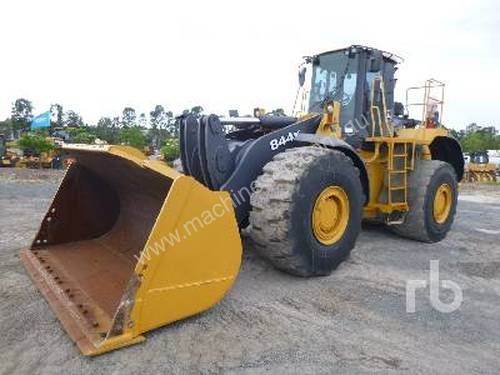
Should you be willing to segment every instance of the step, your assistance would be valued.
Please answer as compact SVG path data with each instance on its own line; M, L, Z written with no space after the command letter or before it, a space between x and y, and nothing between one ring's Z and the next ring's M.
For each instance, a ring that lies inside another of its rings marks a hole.
M404 174L408 172L405 170L389 170L389 173L392 174Z

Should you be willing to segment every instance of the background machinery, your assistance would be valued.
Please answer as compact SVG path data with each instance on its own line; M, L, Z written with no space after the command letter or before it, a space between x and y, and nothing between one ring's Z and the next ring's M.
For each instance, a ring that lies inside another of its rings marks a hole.
M35 169L59 169L63 167L63 159L60 148L63 143L63 139L55 136L49 136L44 139L51 146L49 150L45 151L39 151L34 148L25 148L23 151L23 155L15 166L19 167L25 167Z
M70 335L85 354L93 355L142 341L144 332L207 309L218 301L231 286L238 272L241 259L240 229L252 237L260 254L280 269L301 276L327 275L348 256L355 244L363 219L386 223L402 236L426 242L435 242L444 238L452 225L457 201L457 183L462 178L464 165L460 146L441 125L434 104L420 122L408 119L394 102L395 71L400 59L389 53L362 46L353 46L305 58L299 72L299 111L295 117L265 116L259 109L254 117L220 118L214 115L200 117L188 116L181 119L181 156L184 174L178 173L161 162L149 160L139 152L123 146L97 145L74 145L64 146L75 160L70 166L31 247L22 252L22 261ZM433 84L429 83L423 87L429 101Z
M496 181L496 173L497 167L495 163L490 163L489 156L487 151L479 151L470 153L470 157L469 161L466 165L465 176L466 176L465 180L468 182L492 182Z
M0 134L0 167L13 167L15 166L18 159L18 156L14 153L8 150L6 138L4 134Z

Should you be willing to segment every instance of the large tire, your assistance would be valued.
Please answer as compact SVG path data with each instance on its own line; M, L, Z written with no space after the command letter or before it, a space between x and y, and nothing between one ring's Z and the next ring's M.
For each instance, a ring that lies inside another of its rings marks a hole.
M456 211L458 193L456 173L450 164L439 160L421 160L416 163L416 170L410 174L408 182L409 186L408 199L410 210L406 216L403 224L395 225L391 226L392 230L396 233L404 237L424 242L432 243L440 241L445 238L452 225ZM451 189L451 206L448 214L444 222L437 222L434 213L434 199L439 187L446 183Z
M365 200L358 170L349 157L338 151L315 147L299 147L276 155L263 169L263 173L256 180L254 193L251 197L252 210L249 218L250 224L249 233L255 244L257 251L277 268L292 274L302 276L313 276L328 275L347 257L354 246L361 227L363 204ZM344 230L337 234L342 236L334 243L326 245L320 242L315 235L312 226L313 220L312 215L316 200L327 187L343 191L348 200L347 208L348 216L344 215L347 225Z

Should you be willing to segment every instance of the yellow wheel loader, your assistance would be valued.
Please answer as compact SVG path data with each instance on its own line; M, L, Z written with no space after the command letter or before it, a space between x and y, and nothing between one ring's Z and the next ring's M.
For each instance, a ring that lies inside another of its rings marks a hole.
M46 137L46 141L51 144L53 148L49 151L44 152L40 152L36 150L30 149L26 149L23 151L23 155L16 165L18 167L36 169L59 169L63 167L63 160L62 160L60 147L64 142L62 138L49 136L51 137Z
M4 134L0 134L0 167L13 167L15 166L18 159L18 156L13 152L8 149L5 135Z
M93 355L142 341L144 332L203 311L218 302L230 288L236 278L241 262L240 230L244 229L254 242L259 253L279 269L300 276L328 275L353 249L363 220L384 222L404 237L433 243L444 238L452 225L457 201L457 182L462 178L464 165L460 146L441 125L442 99L435 92L444 90L441 83L432 79L419 89L423 95L422 102L406 104L422 106L423 117L420 121L409 119L394 100L395 70L401 59L392 54L365 46L352 46L305 58L299 72L299 90L295 117L269 116L257 109L254 117L187 116L181 119L181 155L183 175L160 162L147 160L140 152L123 146L65 146L74 161L70 166L30 248L21 251L24 264L69 334L84 354Z
M489 162L489 157L487 151L479 151L471 153L470 158L470 162L466 166L465 176L466 176L465 180L469 182L496 182L496 170L497 168L495 164Z

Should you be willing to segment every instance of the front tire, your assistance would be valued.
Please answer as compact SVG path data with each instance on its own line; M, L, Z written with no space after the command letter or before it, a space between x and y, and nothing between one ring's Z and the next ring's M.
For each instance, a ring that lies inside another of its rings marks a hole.
M250 223L249 233L255 244L257 251L277 268L289 273L301 276L313 276L328 275L348 256L354 245L361 228L362 210L365 199L359 176L359 171L348 157L339 151L314 147L302 147L289 150L277 155L263 168L263 172L255 182L255 191L251 198L252 210L249 217Z
M407 215L403 224L395 225L391 226L394 232L404 237L424 242L432 243L440 241L445 238L453 223L457 205L458 189L457 177L453 168L449 163L437 160L420 160L416 165L416 170L410 174L408 184L409 188L408 201L410 210Z

